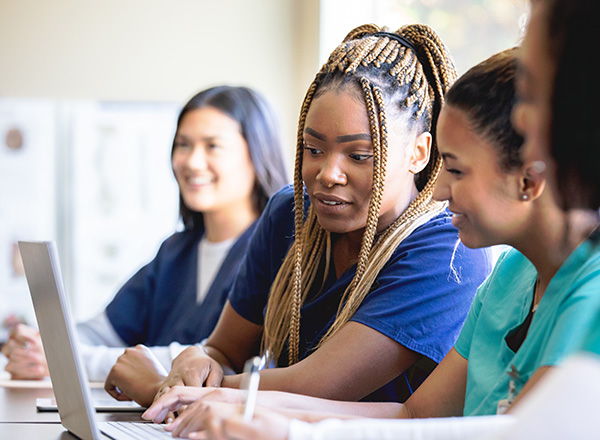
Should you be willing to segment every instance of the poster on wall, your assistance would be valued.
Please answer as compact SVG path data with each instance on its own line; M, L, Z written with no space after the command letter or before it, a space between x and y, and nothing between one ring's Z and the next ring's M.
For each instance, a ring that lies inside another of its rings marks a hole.
M170 167L170 154L178 109L177 104L80 101L60 101L33 99L0 98L0 343L5 340L11 325L22 322L35 326L35 319L17 245L17 240L51 240L56 242L73 314L78 321L92 317L101 312L123 283L144 264L153 258L161 242L178 227L178 189Z
M153 258L161 242L176 229L178 214L178 190L170 165L170 155L178 108L175 104L155 103L70 102L67 113L71 128L69 138L69 176L64 195L69 204L70 277L74 298L74 313L80 319L90 318L101 311L123 283L143 265Z
M56 161L56 104L50 100L30 99L0 99L0 324L0 341L4 340L11 325L22 321L35 326L35 320L17 244L17 240L56 240Z

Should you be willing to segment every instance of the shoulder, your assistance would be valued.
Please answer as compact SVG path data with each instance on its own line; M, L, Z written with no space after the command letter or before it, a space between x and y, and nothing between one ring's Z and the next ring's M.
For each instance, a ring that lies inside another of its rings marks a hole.
M204 233L204 229L197 229L193 230L185 230L174 233L164 240L160 246L158 253L159 255L166 254L177 254L186 251L190 246L198 243Z
M451 220L452 214L447 210L443 211L415 229L404 241L406 243L416 243L416 242L432 240L446 242L456 243L458 239L458 230L452 225Z
M558 284L562 284L565 293L565 297L572 297L571 301L578 301L585 297L595 301L598 296L597 293L600 288L600 245L588 240L575 249L563 264L555 276Z
M295 212L294 189L292 185L287 185L274 194L269 200L258 222L254 236L263 235L261 239L265 239L265 234L269 235L273 234L278 237L283 236L291 238L294 234L295 220ZM304 207L306 211L310 203L305 199Z
M287 217L291 215L293 218L294 212L294 190L293 185L286 185L274 194L269 200L265 208L265 212L272 217Z
M521 298L524 291L528 293L530 285L532 287L537 276L537 272L534 266L524 255L514 248L508 248L498 258L488 278L478 291L477 296L483 301L484 297L495 298L499 301L511 301L511 298Z
M579 278L591 276L595 278L600 274L600 243L591 240L587 240L578 247L567 260L564 265L568 269L578 274Z
M501 273L512 272L517 269L521 270L526 269L536 270L533 265L520 251L511 247L502 252L498 258L495 268L494 273Z
M422 276L428 278L432 282L453 287L458 287L470 295L474 294L475 290L488 276L492 267L492 259L490 250L486 248L472 249L466 247L459 241L458 230L451 224L451 213L445 210L417 228L399 244L385 266L383 272L387 274L395 274L410 273L412 277Z
M451 223L451 214L448 210L444 210L416 229L399 244L391 260L410 257L423 258L426 254L427 258L433 258L430 263L435 264L436 259L450 260L454 263L459 263L467 265L473 263L479 266L485 266L488 273L491 268L491 259L487 249L468 249L459 240L458 230Z

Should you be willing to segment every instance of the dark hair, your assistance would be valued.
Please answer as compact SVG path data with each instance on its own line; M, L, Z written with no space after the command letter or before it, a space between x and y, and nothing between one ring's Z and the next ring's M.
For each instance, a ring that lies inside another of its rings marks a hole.
M523 162L521 157L523 142L523 137L516 133L511 124L511 112L516 101L515 92L515 79L518 63L517 48L512 48L498 53L471 68L457 80L446 94L446 104L452 105L466 114L475 131L489 141L494 147L499 157L499 162L503 170L510 171L522 166Z
M556 162L557 177L559 181L557 186L563 207L567 208L587 208L597 210L600 206L600 173L598 169L600 162L600 115L598 110L600 102L600 84L594 60L598 47L598 24L600 20L600 2L596 0L545 0L546 28L546 40L549 45L550 53L556 64L554 88L552 98L551 153Z
M253 191L253 200L255 208L259 214L263 210L270 196L287 183L288 179L279 134L279 130L273 110L265 99L256 91L246 87L222 86L217 86L202 91L191 98L182 109L177 120L177 130L186 114L193 110L209 107L219 110L239 123L241 127L241 133L247 144L250 158L253 165L256 178ZM186 206L180 193L179 214L186 229L194 229L203 227L203 214L192 210ZM175 147L173 142L172 155Z

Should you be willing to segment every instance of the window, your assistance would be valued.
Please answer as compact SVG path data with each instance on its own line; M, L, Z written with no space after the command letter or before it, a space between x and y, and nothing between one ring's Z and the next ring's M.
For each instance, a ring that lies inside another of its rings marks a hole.
M388 26L392 31L406 24L423 23L430 25L448 46L455 62L459 75L474 65L495 53L519 44L523 34L528 14L528 0L345 0L321 0L320 46L319 51L321 64L325 62L329 54L352 28L367 23L374 23L380 26Z

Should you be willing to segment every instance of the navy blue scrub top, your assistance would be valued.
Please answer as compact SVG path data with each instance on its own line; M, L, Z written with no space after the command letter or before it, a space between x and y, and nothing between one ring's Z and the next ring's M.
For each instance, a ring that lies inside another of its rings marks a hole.
M128 345L143 344L150 346L165 346L172 342L178 342L182 344L195 344L209 336L216 324L247 249L249 240L256 225L256 221L238 238L229 251L216 275L202 303L197 305L198 247L204 230L187 230L173 234L163 242L155 258L136 273L119 291L105 310L110 322L118 334Z
M470 307L474 294L491 270L488 251L484 249L468 249L458 242L458 231L451 225L451 213L446 210L418 228L400 244L376 279L369 294L351 319L374 329L423 356L416 368L400 376L363 400L404 402L454 345ZM258 325L263 325L269 289L293 240L294 232L293 187L287 186L272 197L258 222L245 259L241 267L229 298L231 305L241 316ZM332 263L322 289L319 282L315 284L320 291L311 292L301 310L300 341L300 360L309 355L333 323L343 293L355 274L356 266L347 270L338 280ZM287 366L287 353L282 353L279 366ZM305 196L305 206L310 204Z

